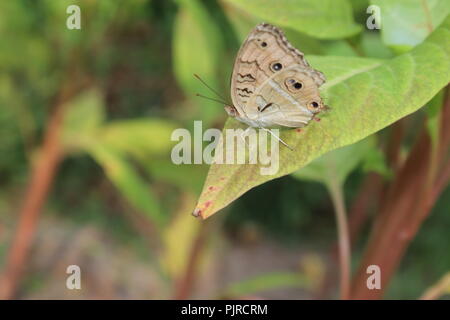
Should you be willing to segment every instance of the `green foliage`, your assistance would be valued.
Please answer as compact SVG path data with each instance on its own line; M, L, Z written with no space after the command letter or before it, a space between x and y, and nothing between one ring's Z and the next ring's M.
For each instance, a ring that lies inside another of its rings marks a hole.
M64 107L63 129L60 136L65 153L47 207L76 224L102 225L109 234L128 232L126 237L117 236L121 242L138 241L145 257L164 279L167 288L149 298L166 298L186 271L201 224L190 215L208 170L207 165L174 165L170 158L171 134L176 127L192 128L192 120L204 120L204 127L221 127L226 116L221 105L195 97L196 93L212 95L192 74L198 74L227 99L233 60L239 45L255 25L264 21L282 27L292 44L306 54L313 67L325 73L327 81L320 91L331 110L320 115L321 121L311 123L300 131L282 130L282 138L296 150L291 151L281 146L280 170L275 176L261 176L256 165L212 165L204 187L204 191L198 206L211 202L205 215L211 215L256 186L265 184L239 200L226 217L226 231L246 239L254 237L288 239L309 247L329 246L334 237L330 203L324 189L318 183L342 187L346 200L354 198L364 172L375 171L388 178L392 173L384 160L385 135L377 132L426 105L409 123L407 135L415 137L417 120L424 116L435 147L438 140L444 87L449 81L449 1L441 0L185 0L75 1L82 11L82 30L66 30L67 6L75 2L70 0L4 1L0 4L0 170L0 225L15 225L15 212L26 187L28 178L62 88L78 85L78 79L88 79L91 87L68 100ZM446 227L448 205L448 190L436 208L435 220L427 222L412 247L389 295L394 298L402 297L415 298L449 269ZM235 297L288 287L315 290L309 274L281 270L244 279L211 293ZM208 250L205 255L199 255L201 271L218 263L208 263L213 257L227 258L222 246L207 238ZM367 8L371 4L381 6L382 30L366 30ZM0 260L5 260L9 242L1 238ZM224 128L246 128L241 124L229 118ZM214 219L218 227L215 237L223 237L220 219ZM288 174L292 176L269 184L264 182ZM48 279L39 275L39 292ZM155 229L142 232L148 221ZM128 206L118 206L117 198L123 199ZM127 211L140 213L136 227L135 216Z
M171 145L170 136L176 127L175 124L164 119L151 118L145 119L137 119L116 121L112 121L103 126L97 133L98 137L100 143L120 152L132 155L135 159L149 160L149 158L155 158L160 155L167 154L170 150Z
M170 224L164 231L162 238L164 247L164 251L160 259L161 266L170 277L176 279L180 278L187 267L190 252L193 246L193 243L200 227L196 220L186 213L193 200L189 197L186 199L181 199L181 204Z
M148 217L153 222L161 228L168 217L152 187L144 180L130 161L130 157L143 162L169 152L171 144L170 137L175 125L166 120L148 119L114 121L104 124L104 109L102 97L97 89L92 89L71 100L66 107L68 111L65 118L63 137L63 145L68 153L78 152L85 152L92 156L103 168L107 176L127 200L137 209Z
M162 226L167 217L164 212L155 193L152 190L149 185L145 183L133 167L119 154L98 143L94 148L92 148L90 153L103 168L106 174L126 199L140 211L147 215L150 220L160 227Z
M232 4L262 19L284 27L289 27L317 38L324 39L335 39L344 38L358 33L362 28L354 23L352 15L352 9L350 3L346 0L334 0L316 1L300 0L296 1L282 0L277 1L263 0L227 0Z
M92 89L82 93L67 103L64 109L67 109L67 113L64 118L62 142L67 151L74 152L84 148L94 141L98 129L102 124L105 118L102 98L100 92L96 89Z
M221 60L223 48L222 38L219 29L213 22L205 9L200 2L196 1L183 0L179 1L180 5L180 9L177 15L175 26L173 42L173 57L175 74L179 83L188 97L193 97L195 93L205 92L205 87L198 80L194 78L194 74L198 74L202 76L209 85L214 88L218 88L219 81L217 81L218 69ZM191 101L192 105L196 105L195 113L208 123L222 110L208 100L195 98L195 102Z
M370 157L372 152L374 152L374 143L373 139L368 138L359 142L330 152L317 159L313 160L310 164L292 174L295 178L310 180L322 183L326 185L330 185L334 182L339 185L343 185L343 184L350 173L362 163L366 158Z
M381 30L383 41L388 45L392 47L399 52L407 51L424 40L427 36L441 24L450 12L450 2L446 0L372 0L371 3L380 7L381 11Z
M300 288L309 288L311 285L311 281L305 275L294 273L280 272L278 273L271 273L262 275L232 284L226 289L222 295L226 297L245 297L245 296L269 290L289 287Z

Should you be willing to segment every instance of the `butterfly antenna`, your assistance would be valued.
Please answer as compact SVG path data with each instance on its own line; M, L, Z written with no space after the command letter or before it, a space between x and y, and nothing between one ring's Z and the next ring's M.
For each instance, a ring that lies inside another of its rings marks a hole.
M195 74L194 73L194 77L195 77L210 90L214 93L220 98L224 101L227 101L227 99L226 99L221 95L214 89L210 86L202 79L201 78L199 75ZM230 104L229 102L228 104Z
M295 150L287 144L279 137L275 134L269 129L265 128L262 129L266 131L267 131L280 142L284 145L289 149L292 151Z
M206 99L217 102L221 104L225 104L225 105L228 103L217 99L205 96L201 94L197 93L196 96Z

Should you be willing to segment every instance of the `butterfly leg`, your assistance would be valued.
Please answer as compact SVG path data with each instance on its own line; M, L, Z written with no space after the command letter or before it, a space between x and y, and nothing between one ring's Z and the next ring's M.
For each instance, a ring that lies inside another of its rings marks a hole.
M292 151L294 150L294 149L284 142L281 138L276 135L269 129L265 128L260 128L268 132L279 141L289 149Z

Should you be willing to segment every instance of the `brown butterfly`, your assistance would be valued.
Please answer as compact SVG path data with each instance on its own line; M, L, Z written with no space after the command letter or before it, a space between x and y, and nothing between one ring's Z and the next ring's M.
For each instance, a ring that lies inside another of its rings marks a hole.
M244 42L239 51L236 58L231 79L231 89L232 105L225 105L225 109L229 115L251 127L260 128L284 127L295 128L303 127L309 123L315 115L326 107L323 103L319 93L319 88L325 81L324 74L310 67L302 52L291 45L281 30L270 24L262 23L255 27Z

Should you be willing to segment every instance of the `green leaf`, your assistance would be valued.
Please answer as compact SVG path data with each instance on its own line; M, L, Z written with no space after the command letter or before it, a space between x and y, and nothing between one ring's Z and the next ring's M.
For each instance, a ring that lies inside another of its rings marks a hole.
M64 107L68 110L64 119L62 139L63 146L67 152L86 152L94 158L104 170L107 176L130 204L143 213L158 226L162 225L167 217L151 187L139 174L133 165L125 158L130 155L139 160L149 161L148 156L156 157L168 153L172 145L170 137L176 125L169 121L160 119L146 119L117 121L103 124L104 117L103 102L100 92L95 88L84 92L73 99Z
M111 122L105 125L98 131L96 139L102 143L115 150L130 154L139 159L153 155L161 155L169 152L173 144L170 138L172 133L177 127L173 122L161 119L149 119L142 119L124 120Z
M335 180L339 185L343 185L348 175L359 165L364 161L375 145L372 136L356 143L330 152L314 160L305 167L291 174L296 178L310 180L322 183L328 185L331 180Z
M161 206L157 197L150 185L143 180L131 164L118 152L99 143L89 145L89 153L102 167L108 177L125 198L138 210L146 215L151 221L155 223L157 227L161 227L165 221L167 217Z
M408 50L420 43L434 30L441 24L450 12L450 1L446 0L372 0L371 3L380 7L381 11L381 30L383 41L394 49L399 52L403 52Z
M270 22L282 27L289 27L314 37L322 39L336 39L348 37L360 32L361 27L354 22L352 14L352 8L350 4L347 0L325 0L321 1L309 0L299 0L295 1L289 0L280 0L276 1L270 0L226 0L237 7L268 22Z
M177 165L165 159L153 159L143 164L146 168L152 177L174 185L186 191L187 190L197 193L201 191L203 181L207 171L207 166L205 165L189 164Z
M281 135L282 139L296 150L280 147L279 171L271 176L260 174L260 165L248 164L236 165L217 164L211 166L201 195L196 208L206 218L224 207L250 189L267 181L290 173L297 170L328 151L357 142L415 111L422 107L443 87L450 81L450 44L449 39L450 18L426 40L426 41L409 52L389 60L379 60L351 57L308 57L309 61L313 67L324 72L328 80L321 88L321 93L331 110L322 114L320 122L312 121L304 130L285 130ZM246 128L245 126L233 119L228 119L224 129ZM212 185L214 192L208 190Z
M433 99L429 101L425 110L427 114L427 129L430 135L432 141L433 147L436 147L439 142L439 133L441 122L441 114L440 112L442 108L444 99L444 90L441 90Z
M382 41L380 33L371 31L369 32L363 32L361 39L361 47L363 52L365 56L373 58L379 58L383 59L392 58L394 55L392 51Z
M240 43L241 43L245 40L249 33L260 21L255 16L250 16L241 10L238 9L233 6L225 6L224 10L228 18L234 29ZM324 54L321 42L322 41L312 37L291 28L284 28L284 31L287 37L293 46L301 50L305 54Z
M201 226L196 220L185 214L185 210L192 205L195 200L191 194L185 194L180 200L180 206L174 216L174 217L163 231L162 237L164 248L160 257L160 262L164 270L173 280L177 280L185 271L188 263L190 254L198 233Z
M268 290L291 287L298 288L311 288L311 282L309 278L301 273L279 272L274 272L257 276L247 280L232 284L225 290L222 296L229 297L241 297L247 295L253 294Z
M323 41L322 48L323 46L323 51L324 55L331 56L358 56L357 52L355 50L347 41L343 40L336 40L332 41Z
M173 131L177 128L176 124L168 120L151 118L114 121L104 124L103 122L105 118L103 100L99 91L96 88L83 92L66 104L67 112L64 119L62 142L67 150L72 152L90 148L89 145L101 143L110 149L125 154L130 154L134 156L138 159L146 158L150 155L160 155L167 154L170 150L173 144L170 138Z
M363 167L364 172L375 172L387 178L391 177L393 173L391 169L388 165L386 161L385 155L383 151L377 148L373 148L369 150L369 151L364 160Z
M191 105L196 107L196 111L204 121L210 121L214 119L217 114L224 110L210 101L195 97L196 93L202 93L210 97L211 92L206 92L205 86L198 81L193 74L199 74L212 88L218 88L217 74L221 59L221 52L223 52L222 36L219 29L211 18L206 10L199 1L195 0L179 1L181 6L176 18L173 41L173 58L175 77L189 99L196 98Z
M95 130L97 130L104 120L104 109L103 100L100 92L94 88L83 92L69 101L65 107L67 111L65 115L63 126L62 142L66 150L70 152L78 151L91 141Z

